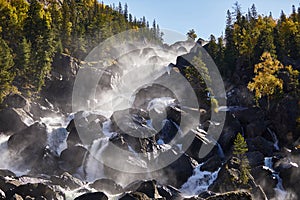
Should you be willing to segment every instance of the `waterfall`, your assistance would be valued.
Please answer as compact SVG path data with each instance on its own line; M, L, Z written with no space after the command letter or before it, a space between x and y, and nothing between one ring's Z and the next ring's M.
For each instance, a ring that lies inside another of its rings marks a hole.
M101 138L94 141L93 142L89 151L90 153L87 159L86 166L85 165L86 176L86 180L90 182L97 180L95 179L105 178L104 172L104 168L103 163L101 163L102 154L103 150L107 147L109 140L109 138Z
M277 137L275 133L269 128L267 128L267 129L269 133L272 137L274 144L274 148L277 150L281 149L279 147L279 143L278 145L279 142Z
M203 163L195 167L193 175L188 179L186 183L183 184L180 190L183 195L187 197L195 196L205 191L207 191L208 187L212 184L217 177L218 173L220 169L214 172L202 171L200 169L203 164Z
M273 164L272 157L266 157L264 160L264 169L268 170L272 172L272 176L278 181L276 187L274 189L276 193L276 196L274 200L284 200L286 198L287 194L287 193L283 187L282 182L281 176L280 178L278 171L277 173L273 168Z

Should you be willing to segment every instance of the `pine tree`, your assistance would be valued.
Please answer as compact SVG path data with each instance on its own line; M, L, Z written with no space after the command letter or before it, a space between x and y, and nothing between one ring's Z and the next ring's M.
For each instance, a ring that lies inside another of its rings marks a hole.
M233 155L237 157L239 159L240 181L243 184L247 184L249 179L250 169L248 158L247 159L246 153L248 150L247 144L243 136L239 133L238 133L234 143Z
M6 42L0 37L0 103L2 103L2 102L7 95L11 92L12 88L12 82L14 78L14 73L12 72L12 68L14 64L11 50L8 46Z
M194 42L197 37L197 35L194 29L190 29L192 30L189 30L187 34L186 34L188 38L188 40L193 40Z

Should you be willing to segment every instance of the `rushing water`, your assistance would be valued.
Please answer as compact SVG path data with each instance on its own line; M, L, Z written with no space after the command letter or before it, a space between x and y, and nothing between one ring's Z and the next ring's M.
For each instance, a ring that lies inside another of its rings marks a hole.
M287 193L284 188L282 184L282 180L278 172L276 172L273 168L273 164L272 157L266 157L264 161L264 168L271 171L274 178L278 181L276 187L275 189L274 187L275 193L276 191L276 196L274 200L285 200L287 196Z
M189 197L198 195L203 192L206 191L207 191L208 187L212 184L217 177L218 173L220 169L214 172L202 171L200 169L203 164L199 164L194 170L194 171L193 175L189 178L185 184L183 184L180 190L184 196Z

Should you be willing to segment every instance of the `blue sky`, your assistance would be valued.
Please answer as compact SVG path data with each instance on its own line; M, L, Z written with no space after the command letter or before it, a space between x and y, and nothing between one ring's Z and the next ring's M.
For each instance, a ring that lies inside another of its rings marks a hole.
M224 32L226 17L226 13L228 9L232 10L232 7L236 0L190 0L186 1L170 0L102 0L106 4L111 4L115 3L116 7L120 1L124 7L124 3L127 3L129 8L129 12L138 18L138 19L145 15L151 26L153 19L156 19L161 28L174 30L185 35L192 27L195 30L198 36L204 39L208 39L211 33L218 37ZM296 0L238 0L243 12L247 12L248 8L254 3L259 14L269 15L271 11L274 18L278 18L282 10L287 14L292 13L292 5L294 5L298 8L300 1Z

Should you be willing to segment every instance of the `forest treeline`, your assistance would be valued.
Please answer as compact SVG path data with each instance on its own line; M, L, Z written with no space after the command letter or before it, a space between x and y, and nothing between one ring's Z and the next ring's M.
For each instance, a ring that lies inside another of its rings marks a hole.
M128 12L128 7L126 3L123 7L121 4L109 6L96 0L48 0L43 2L36 0L0 0L0 98L0 102L11 92L20 91L28 95L40 91L42 86L51 69L52 60L55 54L65 53L79 59L84 59L88 52L102 41L111 36L126 30L132 29L145 28L149 34L159 41L162 40L162 35L155 21L150 25L145 17L138 19Z
M282 11L279 19L272 18L272 13L268 16L264 16L257 13L257 10L254 4L249 8L247 13L243 13L240 5L236 2L233 7L233 11L228 10L227 12L225 34L217 39L214 35L210 36L209 42L206 48L216 63L224 77L230 77L237 70L249 70L253 73L254 65L260 62L260 58L264 52L269 52L273 58L275 58L285 64L295 64L300 61L300 7L296 10L296 6L292 6L292 13L289 17Z

